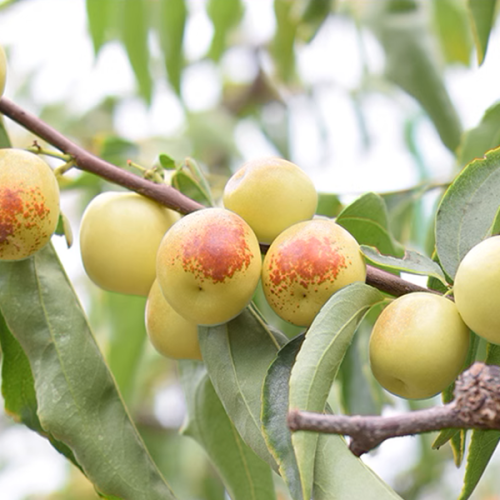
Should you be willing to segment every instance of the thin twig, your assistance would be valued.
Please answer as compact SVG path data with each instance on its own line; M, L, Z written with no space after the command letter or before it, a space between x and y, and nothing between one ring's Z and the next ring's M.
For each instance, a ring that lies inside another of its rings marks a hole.
M66 137L34 115L29 113L3 96L0 100L0 112L61 151L72 156L78 168L97 175L109 181L139 193L183 214L189 213L205 207L189 198L170 186L152 182L107 162L83 149Z
M469 428L492 429L500 429L500 367L495 365L486 365L482 363L475 363L458 378L455 388L455 399L446 405L389 417L377 416L359 416L329 415L296 410L289 411L288 424L292 431L308 431L346 435L351 437L349 448L357 457L371 450L387 439L450 428L463 429Z

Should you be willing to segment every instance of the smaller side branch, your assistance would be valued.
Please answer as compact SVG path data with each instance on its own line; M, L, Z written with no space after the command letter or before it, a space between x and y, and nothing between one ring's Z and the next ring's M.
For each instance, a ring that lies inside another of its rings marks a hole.
M291 410L288 415L288 426L293 431L308 431L346 435L351 437L349 448L358 457L374 448L387 439L450 428L463 429L469 428L492 429L500 429L500 367L495 365L486 365L482 363L475 363L457 379L455 390L455 399L446 405L389 417L377 416L360 416L328 415L296 410Z

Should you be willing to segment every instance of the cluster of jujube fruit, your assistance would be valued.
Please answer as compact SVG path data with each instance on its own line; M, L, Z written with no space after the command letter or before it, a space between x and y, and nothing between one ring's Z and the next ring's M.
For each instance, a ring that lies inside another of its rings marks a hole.
M295 164L279 158L265 158L246 162L227 182L223 195L223 208L206 208L181 217L176 213L138 194L127 192L106 192L95 197L85 210L80 229L80 245L83 264L88 275L101 288L114 292L147 296L146 328L152 343L159 352L169 357L201 359L198 337L198 325L210 326L225 323L239 314L250 302L260 280L267 300L278 316L295 325L309 327L322 307L336 291L354 282L365 282L366 267L359 245L352 235L333 220L315 216L318 196L311 179ZM405 398L428 398L442 391L453 382L463 366L469 346L470 329L488 341L500 344L500 296L497 292L500 274L500 235L482 241L466 255L457 270L454 289L455 301L433 293L412 293L393 300L377 318L370 340L370 363L375 377L388 390ZM53 170L38 156L21 149L0 149L0 260L13 261L30 257L46 244L56 229L59 217L59 188ZM0 49L0 94L5 86L6 65L5 54ZM260 251L268 246L263 259Z

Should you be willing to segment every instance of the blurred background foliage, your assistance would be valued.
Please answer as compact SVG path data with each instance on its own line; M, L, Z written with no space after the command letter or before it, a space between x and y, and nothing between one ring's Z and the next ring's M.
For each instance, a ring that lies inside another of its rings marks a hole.
M126 163L129 159L149 169L163 152L179 162L192 156L206 173L216 201L228 176L246 159L257 154L275 154L294 161L311 174L321 194L318 213L336 217L347 203L365 191L376 191L382 196L371 201L385 204L384 223L398 241L387 242L395 255L402 245L432 254L434 209L445 186L467 162L500 144L500 103L493 100L476 112L476 124L464 119L463 101L470 97L453 95L453 75L477 73L486 56L498 5L492 0L87 0L78 2L78 15L86 17L87 45L93 50L93 64L97 65L111 46L125 56L132 81L122 87L100 82L101 92L83 105L74 104L70 91L61 92L60 99L43 99L36 86L51 78L40 65L17 76L15 35L3 42L11 60L8 96L99 156L121 167L138 171ZM224 499L224 488L198 444L178 433L185 411L175 362L160 358L146 341L143 318L145 299L102 292L86 280L74 250L72 254L58 247L87 311L97 336L124 397L153 456L180 499ZM397 451L369 458L376 471L398 470L386 476L404 499L454 498L461 487L449 448L431 452L428 435ZM375 386L367 365L368 316L344 362L337 391L333 391L333 402L346 413L379 413L385 403L405 408ZM83 207L100 191L117 188L90 174L72 172L65 181L65 206L76 234ZM42 16L59 16L62 2L12 0L1 3L0 18L21 24L35 4L47 4ZM33 499L92 499L97 495L75 469L70 471L58 493L29 495ZM500 499L498 479L490 473L473 498ZM33 137L8 123L14 145L28 146ZM75 62L59 59L55 63L74 72L73 82L88 78ZM273 324L292 336L299 331L273 317L268 308L263 311ZM16 425L5 416L0 417L0 428L4 433ZM357 150L347 157L340 151L344 142ZM73 39L64 32L59 44L72 45ZM332 124L337 114L349 117L349 122ZM392 143L395 150L379 149L379 141ZM1 459L0 474L10 467L5 457ZM434 400L412 403L412 407L435 404ZM60 18L58 22L71 25L72 19ZM283 500L287 497L285 489L279 486Z

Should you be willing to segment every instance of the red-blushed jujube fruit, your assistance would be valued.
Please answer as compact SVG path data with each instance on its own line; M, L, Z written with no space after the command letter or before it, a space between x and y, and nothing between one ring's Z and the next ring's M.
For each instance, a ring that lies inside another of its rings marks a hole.
M317 207L318 197L314 184L307 174L296 165L284 159L272 157L265 157L246 162L236 171L226 184L223 195L224 206L240 215L253 229L259 241L263 243L270 243L285 229L298 222L311 219L315 213Z
M386 307L378 317L371 334L369 348L371 369L378 382L391 393L407 399L423 399L432 397L446 389L457 377L464 364L469 345L470 334L469 329L462 320L454 303L445 297L433 293L423 292L414 292L397 298Z
M226 322L239 314L250 301L258 283L261 269L261 257L259 244L255 235L247 223L235 213L221 208L206 208L185 216L170 228L161 242L157 257L157 278L165 298L180 315L199 325L214 325Z
M57 226L60 211L59 206L60 197L58 184L53 172L46 162L36 155L27 151L16 149L0 149L0 260L20 260L31 256L48 243Z
M455 277L453 289L456 306L465 323L478 335L490 342L496 344L500 344L500 236L496 235L482 241L471 249L460 262Z
M139 194L130 192L106 192L98 195L90 202L85 211L80 225L80 248L82 260L86 273L95 284L105 290L126 294L147 296L156 276L156 254L161 241L166 231L180 217L177 213Z
M157 280L155 280L151 288L146 305L145 314L145 323L148 336L152 344L158 352L164 356L175 359L202 359L198 339L198 328L196 324L186 319L173 310L169 303L166 301L162 293Z
M276 313L285 320L299 326L309 326L321 308L334 293L349 284L359 281L364 282L366 278L366 266L358 243L350 233L332 220L324 219L316 219L293 225L279 235L270 246L263 263L262 282L266 299Z

